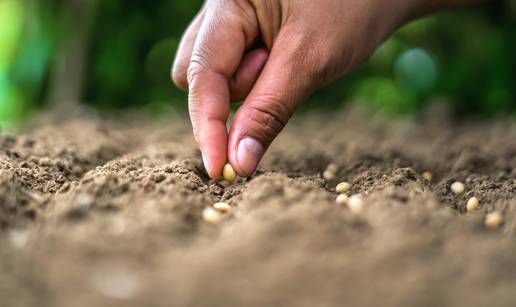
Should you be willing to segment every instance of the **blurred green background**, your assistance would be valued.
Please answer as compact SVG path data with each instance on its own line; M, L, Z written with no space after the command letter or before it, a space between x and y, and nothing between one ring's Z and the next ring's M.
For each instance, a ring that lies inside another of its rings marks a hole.
M170 66L183 31L201 5L201 0L172 0L156 2L124 0L0 0L0 125L23 120L27 115L51 108L67 109L78 101L98 109L113 110L124 108L141 108L159 114L165 110L186 110L186 95L174 87L170 81ZM503 1L489 1L487 5L441 14L411 23L400 30L389 40L358 70L316 93L303 108L332 109L349 101L358 101L390 114L413 114L436 99L448 101L459 114L489 115L516 114L516 0Z

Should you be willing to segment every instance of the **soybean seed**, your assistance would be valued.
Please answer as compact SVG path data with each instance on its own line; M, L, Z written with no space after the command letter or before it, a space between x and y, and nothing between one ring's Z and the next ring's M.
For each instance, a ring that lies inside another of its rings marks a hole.
M503 222L503 215L498 211L494 211L486 215L484 223L487 228L493 229L497 229Z
M340 205L344 205L348 203L349 197L345 194L339 194L336 199L336 203Z
M347 182L340 182L336 187L336 192L339 193L345 193L349 191L351 187L351 185Z
M222 217L221 213L214 209L210 207L208 207L204 209L202 213L202 217L205 222L212 224L216 224L220 222L222 218Z
M338 169L338 167L335 163L331 163L327 166L326 171L328 171L333 173L337 173Z
M329 181L334 180L336 176L335 173L327 170L323 172L323 178L327 181Z
M217 202L219 203L215 203L213 206L214 209L220 212L225 213L231 210L231 206L227 203L223 202Z
M476 210L478 208L479 202L478 198L474 197L471 197L467 202L466 206L467 212L472 212Z
M458 181L451 184L450 188L453 193L458 195L459 194L463 193L465 190L465 185L461 182Z
M426 181L431 182L433 178L433 176L432 172L428 171L426 171L422 173L422 176Z
M362 196L359 194L355 194L357 195L352 195L349 199L348 203L348 207L349 207L352 213L358 213L362 211L363 209L363 203Z
M224 166L223 171L223 176L224 180L230 183L233 183L236 179L237 175L235 171L232 166L228 163Z

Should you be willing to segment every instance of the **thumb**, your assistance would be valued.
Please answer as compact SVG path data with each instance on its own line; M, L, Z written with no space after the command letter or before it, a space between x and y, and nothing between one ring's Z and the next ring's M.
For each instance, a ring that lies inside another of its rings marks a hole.
M307 98L316 86L317 80L316 76L318 71L308 38L302 34L298 35L290 35L286 33L280 33L275 42L267 62L255 85L244 102L235 115L229 132L228 149L229 160L239 175L244 176L249 176L253 173L268 147L285 126L299 103Z

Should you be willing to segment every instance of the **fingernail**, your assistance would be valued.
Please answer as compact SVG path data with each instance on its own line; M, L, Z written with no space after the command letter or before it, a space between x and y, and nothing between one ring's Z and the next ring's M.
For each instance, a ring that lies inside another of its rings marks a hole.
M211 172L211 168L209 160L204 153L204 152L201 151L203 163L205 168L207 172L207 173L211 175L210 170Z
M262 144L255 139L251 137L244 137L240 142L238 146L237 153L237 157L238 163L242 171L244 171L247 175L251 175L255 170L264 153L264 149Z

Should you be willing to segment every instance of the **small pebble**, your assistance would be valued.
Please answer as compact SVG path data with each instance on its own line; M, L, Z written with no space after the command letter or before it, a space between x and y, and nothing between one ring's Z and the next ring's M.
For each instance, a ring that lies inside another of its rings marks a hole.
M231 210L231 206L227 203L223 202L218 202L213 205L213 208L218 211L224 213L229 212Z
M467 212L472 212L476 210L478 208L479 202L478 198L474 197L471 197L467 202L466 206Z
M459 194L463 193L465 190L465 185L461 182L458 181L451 184L450 188L453 193L458 195Z
M503 215L498 211L494 211L490 213L489 213L486 215L484 223L487 228L493 229L497 229L503 222Z
M336 203L340 205L344 205L348 203L349 197L345 194L339 194L336 199Z
M345 193L349 191L351 187L351 185L347 182L340 182L336 187L336 192L339 193Z
M236 180L237 176L236 172L235 171L232 166L228 163L224 166L223 171L223 176L224 180L230 183L232 183Z
M213 208L209 207L208 207L204 209L202 213L202 217L205 222L212 224L216 224L220 222L222 218L222 217L221 213Z
M432 172L428 171L426 171L422 173L422 176L426 181L431 182L433 178L433 176Z
M348 206L350 209L352 213L358 213L362 211L363 209L363 201L361 195L357 194L351 196L348 201Z

